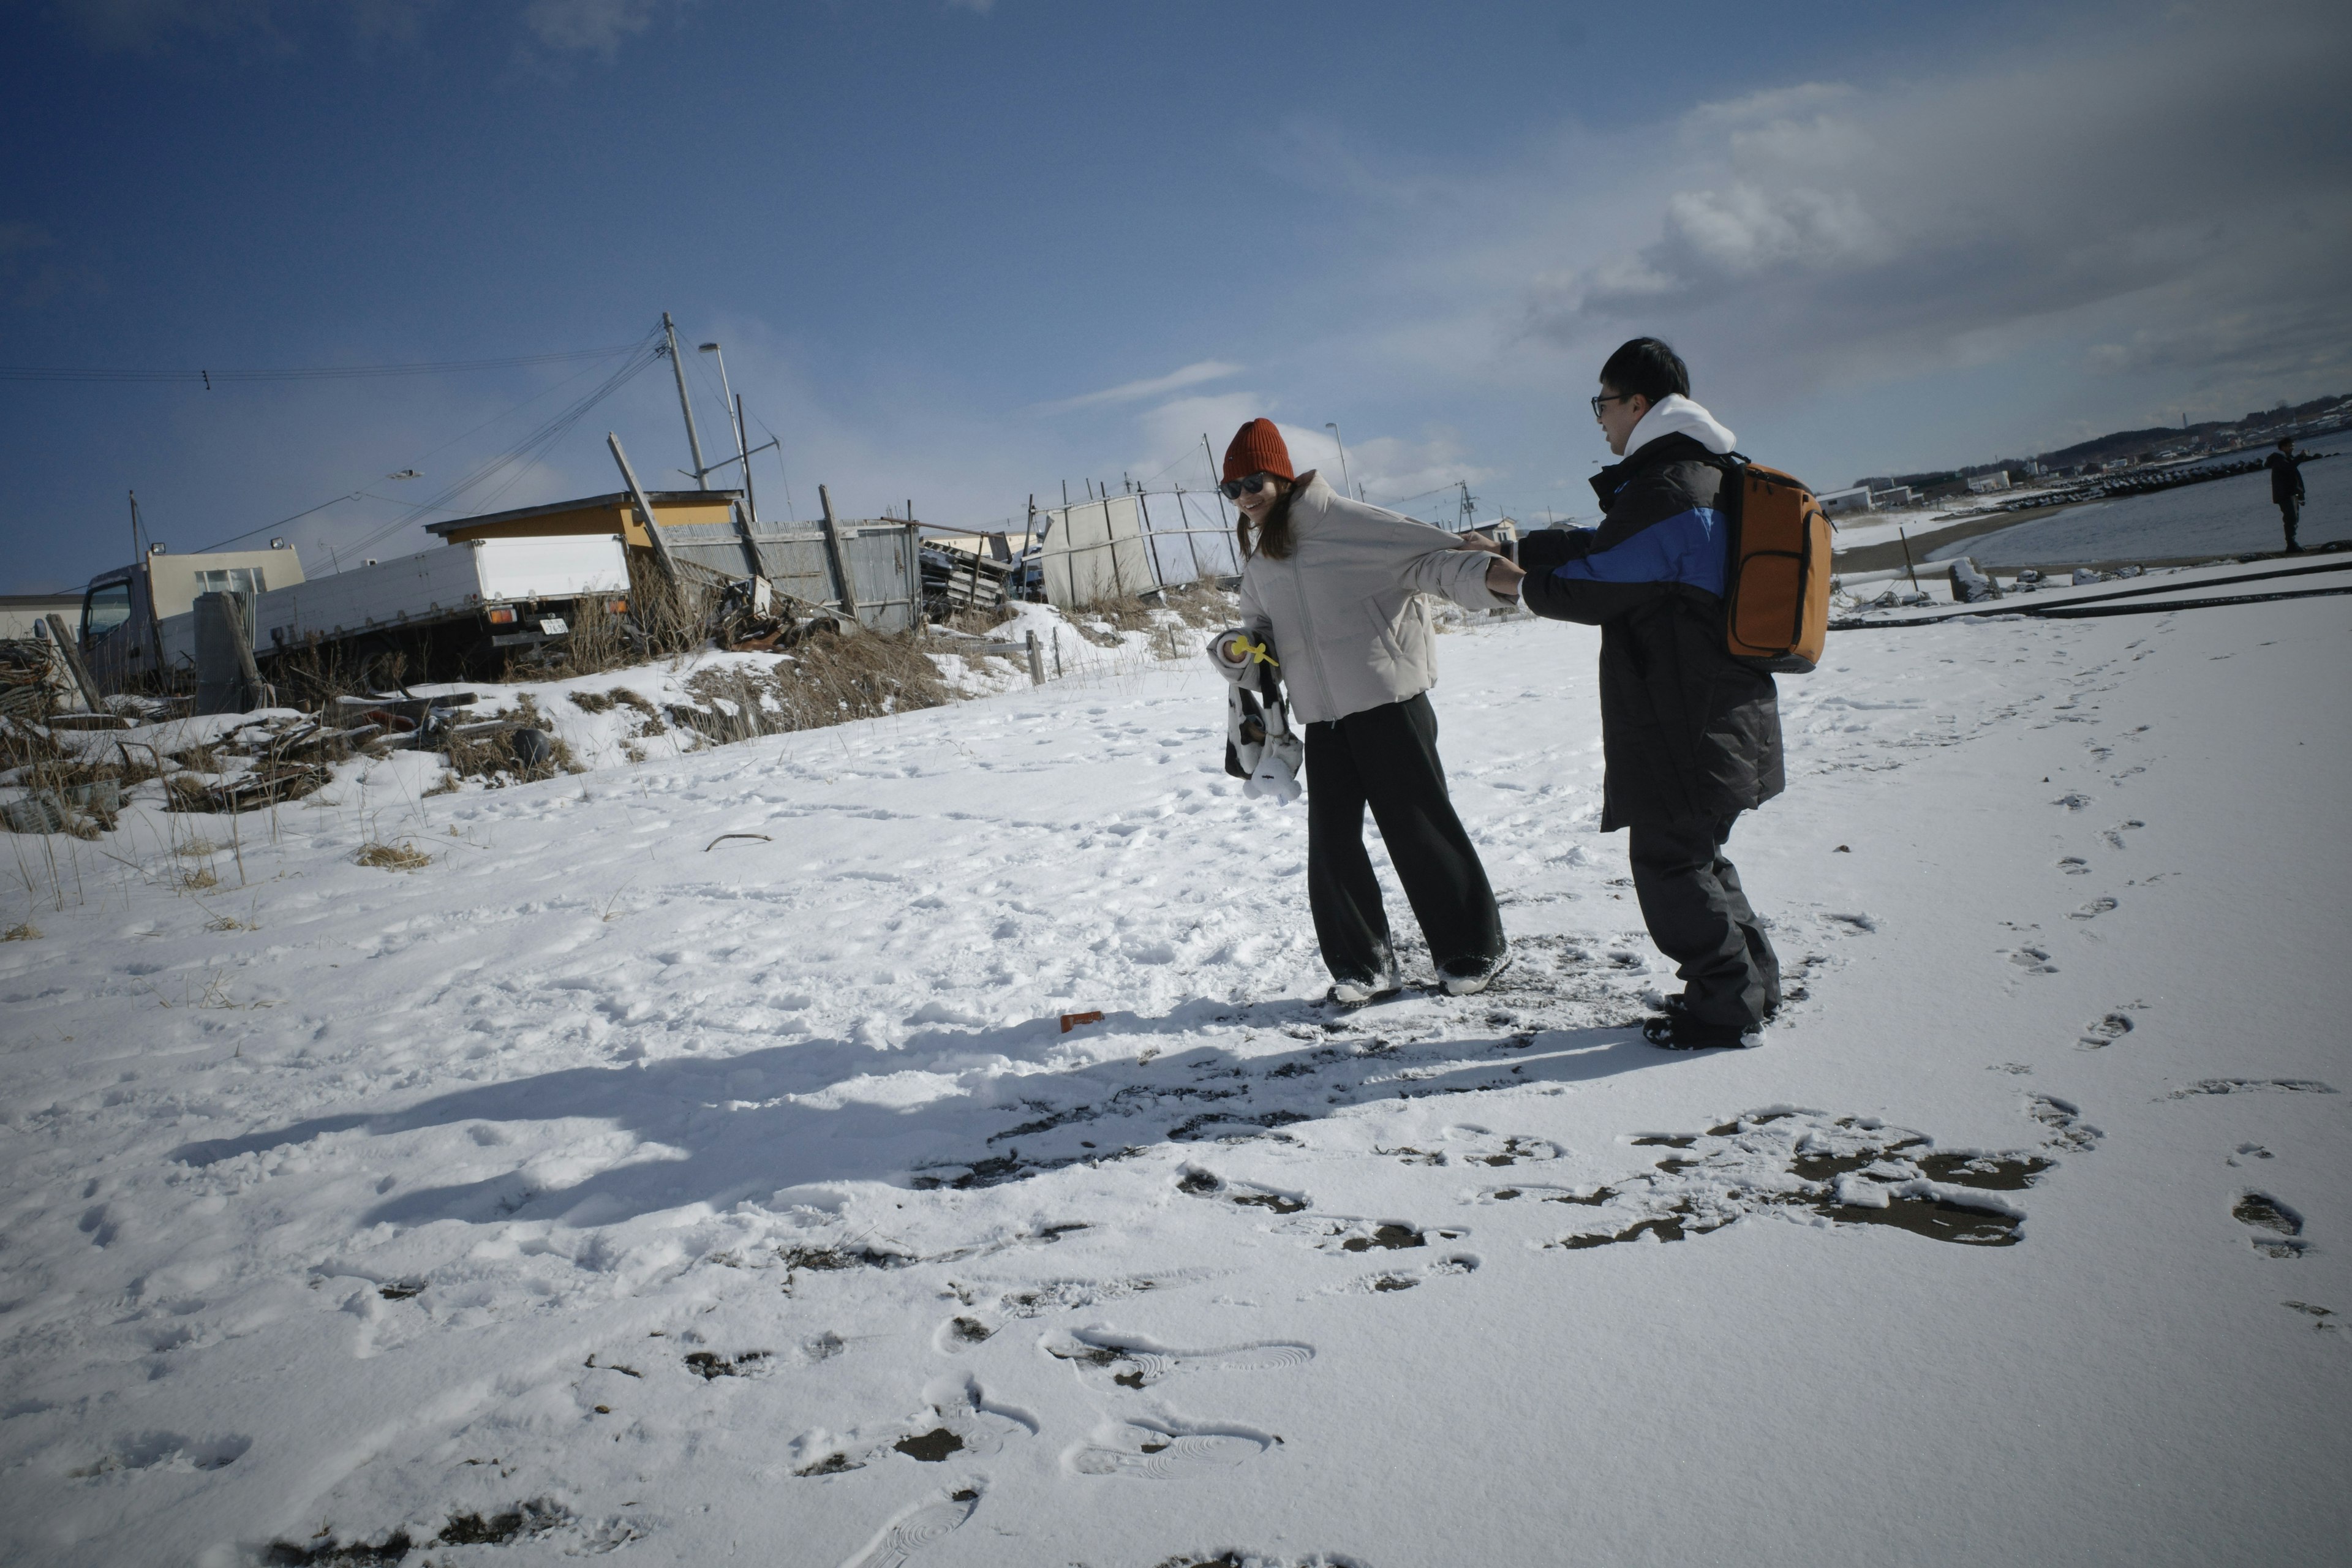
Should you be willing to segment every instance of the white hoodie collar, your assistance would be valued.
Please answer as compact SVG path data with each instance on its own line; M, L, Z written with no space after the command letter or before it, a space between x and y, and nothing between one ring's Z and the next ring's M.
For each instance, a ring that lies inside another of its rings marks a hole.
M1636 425L1627 439L1624 457L1630 458L1644 445L1666 435L1679 433L1692 437L1712 453L1722 456L1732 451L1737 442L1733 432L1719 422L1704 407L1682 395L1670 395L1654 405Z

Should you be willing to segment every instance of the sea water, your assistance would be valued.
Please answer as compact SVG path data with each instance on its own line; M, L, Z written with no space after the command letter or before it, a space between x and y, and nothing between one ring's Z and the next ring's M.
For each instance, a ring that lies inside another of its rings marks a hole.
M2285 539L2266 472L2259 471L2150 494L2095 501L1932 551L1927 559L1941 561L1966 554L1981 566L2014 567L2057 563L2218 556L2282 550ZM2315 449L2345 453L2304 466L2305 494L2297 540L2305 550L2331 540L2352 539L2352 432L2320 438Z

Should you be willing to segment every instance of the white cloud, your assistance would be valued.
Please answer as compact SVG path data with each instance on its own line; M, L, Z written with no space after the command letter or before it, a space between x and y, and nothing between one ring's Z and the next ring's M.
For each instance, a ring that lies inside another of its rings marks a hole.
M2032 336L2085 331L2094 317L2131 322L2086 363L2108 370L2164 364L2220 378L2294 373L2320 355L2336 363L2352 343L2352 313L2342 301L2341 258L2352 217L2352 169L2339 154L2352 132L2338 84L2352 63L2352 33L2316 6L2271 5L2280 27L2190 13L1966 68L1941 79L1864 89L1814 83L1693 110L1647 163L1656 196L1649 243L1601 249L1579 266L1541 270L1527 285L1529 316L1540 338L1587 353L1634 331L1697 331L1754 361L1772 359L1789 382L1883 373Z
M1204 361L1190 364L1160 376L1132 381L1087 394L1036 405L1037 413L1058 413L1112 404L1139 401L1171 392L1242 374L1246 366L1217 361Z
M646 30L659 13L686 0L530 0L522 15L525 26L539 43L551 49L592 53L610 59L625 37Z

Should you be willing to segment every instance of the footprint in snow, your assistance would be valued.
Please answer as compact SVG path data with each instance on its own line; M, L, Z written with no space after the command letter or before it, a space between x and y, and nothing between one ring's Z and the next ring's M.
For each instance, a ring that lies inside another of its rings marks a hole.
M2055 864L2066 875L2084 875L2089 873L2090 866L2084 858L2070 856L2060 858Z
M1192 1479L1235 1468L1266 1452L1280 1438L1237 1431L1179 1431L1140 1423L1121 1425L1094 1441L1073 1448L1066 1457L1070 1468L1080 1475L1126 1476L1160 1480Z
M1305 1195L1244 1184L1230 1184L1209 1171L1189 1166L1176 1184L1179 1191L1193 1196L1221 1197L1239 1206L1263 1207L1281 1215L1305 1211L1309 1205Z
M2315 1321L2313 1326L2315 1331L2326 1333L2341 1331L2341 1325L2327 1321L2336 1316L2333 1310L2315 1304L2298 1300L2287 1300L2281 1304Z
M2059 972L2049 952L2037 947L2026 946L2007 952L2009 963L2031 973L2039 974L2055 973Z
M909 1510L883 1529L866 1550L845 1564L843 1568L905 1568L923 1548L949 1534L967 1521L977 1508L978 1491L966 1488Z
M844 1473L897 1455L921 1463L941 1463L955 1456L983 1457L1000 1453L1007 1437L1034 1436L1038 1427L1034 1418L984 1404L976 1384L968 1382L961 1386L935 1384L929 1394L932 1405L915 1418L884 1426L878 1436L873 1427L839 1436L819 1428L796 1438L792 1446L799 1458L793 1474L801 1477L820 1477Z
M2115 1043L2135 1027L2132 1020L2121 1012L2110 1012L2087 1027L2077 1042L2077 1049L2096 1050Z
M1315 1357L1313 1348L1304 1343L1278 1342L1200 1351L1177 1351L1140 1337L1111 1334L1102 1330L1048 1334L1039 1344L1050 1356L1076 1364L1083 1375L1135 1390L1180 1373L1278 1370L1305 1364Z
M2248 1192L2241 1197L2231 1210L2232 1216L2251 1229L2264 1233L2249 1238L2256 1252L2275 1258L2300 1258L2310 1245L2299 1238L2304 1228L2302 1215L2272 1196L2259 1192Z
M2113 897L2101 896L2071 914L2069 918L2080 921L2088 921L2118 908L2118 900Z
M942 1324L934 1335L935 1348L942 1353L952 1354L986 1342L997 1331L998 1326L974 1315L960 1314Z
M1388 1270L1336 1289L1348 1293L1391 1293L1410 1289L1429 1279L1474 1273L1483 1261L1473 1254L1452 1254L1442 1258L1417 1270Z

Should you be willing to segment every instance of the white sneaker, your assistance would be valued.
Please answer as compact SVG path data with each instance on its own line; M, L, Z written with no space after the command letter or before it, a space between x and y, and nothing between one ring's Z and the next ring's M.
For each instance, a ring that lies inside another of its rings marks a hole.
M1475 994L1484 991L1494 978L1508 967L1512 959L1507 952L1485 969L1465 974L1442 973L1440 977L1442 987L1448 995L1459 996Z
M1399 993L1403 988L1401 977L1392 963L1371 980L1335 982L1327 994L1327 1001L1343 1007L1358 1007Z

